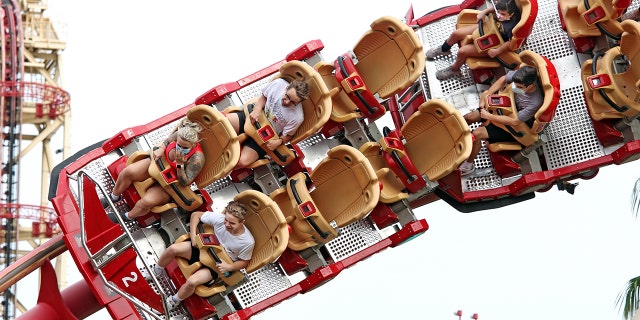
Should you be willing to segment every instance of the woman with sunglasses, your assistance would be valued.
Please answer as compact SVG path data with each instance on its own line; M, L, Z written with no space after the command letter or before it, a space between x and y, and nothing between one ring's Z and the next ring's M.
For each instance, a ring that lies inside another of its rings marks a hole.
M121 201L121 194L130 187L134 181L143 181L150 177L148 170L151 162L164 156L174 171L179 183L183 186L189 186L201 171L205 162L205 158L199 142L199 133L202 129L199 124L192 122L185 118L181 121L176 130L167 137L163 143L155 147L150 157L135 162L129 165L120 173L110 196L113 202ZM143 196L129 212L122 213L123 219L127 221L147 213L155 206L167 203L171 200L171 196L157 183L147 189Z

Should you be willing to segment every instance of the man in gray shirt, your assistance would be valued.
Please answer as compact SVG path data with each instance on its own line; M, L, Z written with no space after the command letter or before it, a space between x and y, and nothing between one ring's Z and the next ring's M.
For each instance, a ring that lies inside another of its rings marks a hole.
M516 70L510 71L505 75L496 80L482 95L480 101L480 108L469 113L464 116L465 120L469 124L477 122L488 122L487 126L481 126L472 131L475 138L470 156L467 160L460 165L461 175L466 175L475 171L474 160L478 154L481 148L481 141L486 139L489 143L500 142L508 142L517 141L510 133L495 125L494 123L510 126L517 126L525 122L530 128L533 123L535 114L542 105L544 98L543 92L539 87L539 81L536 69L533 67L525 65ZM513 117L506 115L493 114L485 109L486 97L502 88L507 84L511 84L514 95L517 112L517 117Z

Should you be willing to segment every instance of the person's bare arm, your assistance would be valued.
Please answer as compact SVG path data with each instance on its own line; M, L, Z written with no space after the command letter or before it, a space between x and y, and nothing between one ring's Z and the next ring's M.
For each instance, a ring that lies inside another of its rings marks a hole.
M185 163L183 154L177 156L181 159L176 159L176 163L180 166L176 169L179 181L181 185L186 186L190 185L195 179L202 169L205 161L204 154L200 152L195 152Z

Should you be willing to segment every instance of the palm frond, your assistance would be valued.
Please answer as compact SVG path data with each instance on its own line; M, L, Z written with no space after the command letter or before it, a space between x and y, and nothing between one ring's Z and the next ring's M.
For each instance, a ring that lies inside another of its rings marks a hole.
M640 179L637 179L635 183L632 191L631 200L631 204L632 214L636 217L637 217L640 211Z
M628 281L626 290L625 290L619 294L616 300L616 304L618 307L623 309L623 314L624 318L628 320L632 319L640 304L640 276L633 278Z

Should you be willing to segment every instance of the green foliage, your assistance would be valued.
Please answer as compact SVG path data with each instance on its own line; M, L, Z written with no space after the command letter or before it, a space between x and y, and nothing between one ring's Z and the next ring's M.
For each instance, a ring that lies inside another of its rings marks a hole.
M632 319L640 304L640 276L628 281L626 290L620 293L616 301L616 305L623 310L623 317L628 320ZM632 213L636 218L640 210L640 179L638 179L634 186L631 197L631 207Z
M627 287L625 291L620 293L616 301L616 305L618 305L618 307L623 309L623 316L628 320L632 319L634 314L638 308L640 301L640 276L632 279L627 283Z

